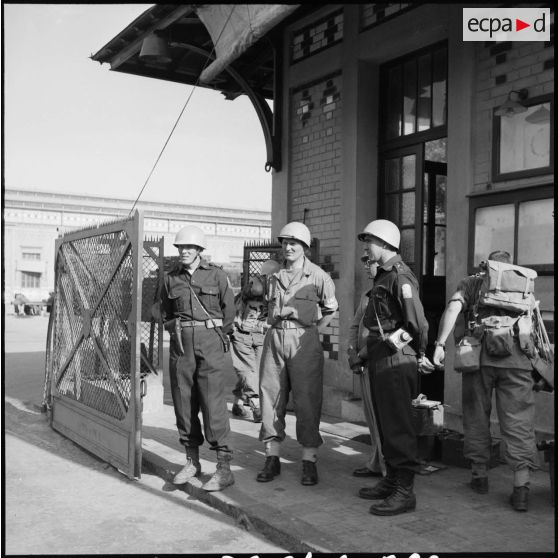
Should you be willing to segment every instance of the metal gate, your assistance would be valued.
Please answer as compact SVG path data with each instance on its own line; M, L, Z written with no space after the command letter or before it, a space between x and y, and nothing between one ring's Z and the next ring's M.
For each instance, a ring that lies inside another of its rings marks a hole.
M162 373L162 326L152 318L150 310L154 300L162 271L163 241L143 241L143 218L139 211L132 218L66 234L56 241L55 294L48 331L44 404L50 411L51 427L116 467L130 478L139 477L141 473L141 398L144 393L143 376L149 373Z

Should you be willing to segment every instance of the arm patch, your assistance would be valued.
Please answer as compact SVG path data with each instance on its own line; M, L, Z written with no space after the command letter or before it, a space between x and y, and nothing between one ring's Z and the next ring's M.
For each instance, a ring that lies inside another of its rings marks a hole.
M403 298L407 299L411 299L413 298L411 285L407 283L403 283L401 286L401 290Z

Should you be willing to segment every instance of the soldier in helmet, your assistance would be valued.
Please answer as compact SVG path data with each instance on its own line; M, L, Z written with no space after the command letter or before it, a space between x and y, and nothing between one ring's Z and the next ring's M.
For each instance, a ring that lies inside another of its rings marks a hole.
M233 364L238 380L233 391L235 398L232 409L232 414L241 417L246 417L250 414L243 408L246 404L251 408L253 421L257 423L261 423L261 413L259 405L259 368L263 345L264 335L268 328L267 321L267 308L265 302L265 290L266 276L270 275L279 269L279 264L273 260L268 260L263 264L259 274L247 281L241 292L235 297L236 313L231 339L232 355Z
M348 347L347 352L350 368L360 379L363 406L365 418L370 432L370 452L366 464L354 470L352 474L357 477L380 477L384 475L386 468L382 452L377 420L373 406L368 368L367 363L368 359L367 346L368 329L362 324L372 291L370 287L361 297L361 298L348 333ZM361 261L367 273L369 279L373 280L377 276L378 262L372 262L367 251L361 257Z
M179 261L175 268L165 274L161 292L161 314L166 328L171 334L169 371L173 401L180 442L186 449L186 465L174 476L174 484L184 484L200 474L199 447L204 441L199 415L200 409L203 417L203 431L208 442L217 455L217 468L210 480L202 486L206 491L220 490L235 482L229 465L232 455L228 442L230 429L224 389L224 378L226 367L225 353L228 349L228 339L226 335L231 329L235 314L234 297L227 275L221 268L204 260L200 255L206 246L205 234L196 226L186 226L178 231L174 242L179 254Z
M417 439L413 420L411 400L417 396L418 382L418 368L425 373L431 372L434 368L425 356L428 326L418 292L418 282L412 271L402 260L398 252L400 244L400 232L397 226L388 220L378 219L368 224L358 236L359 240L366 243L370 260L379 264L363 322L369 333L367 344L368 363L373 403L375 408L386 467L386 476L372 488L363 488L358 492L361 498L379 500L370 507L370 513L377 515L394 515L416 509L416 499L413 491L414 475L419 466L417 451Z
M320 337L320 328L324 328L331 320L338 306L333 282L328 274L307 259L304 252L311 244L310 230L301 222L292 222L284 226L278 237L282 245L284 260L282 268L270 277L268 297L268 322L271 327L265 337L260 369L260 398L262 414L262 425L259 438L265 443L266 458L264 468L257 474L257 482L268 482L280 473L280 446L285 437L285 420L286 408L290 391L296 417L296 433L298 442L302 445L302 485L315 485L318 481L316 465L318 447L323 443L319 430L323 390L323 368L324 360Z

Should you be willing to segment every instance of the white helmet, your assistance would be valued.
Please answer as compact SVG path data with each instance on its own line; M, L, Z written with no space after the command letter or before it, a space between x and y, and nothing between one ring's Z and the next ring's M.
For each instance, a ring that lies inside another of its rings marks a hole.
M199 228L195 226L185 226L178 231L175 237L174 242L174 246L185 245L193 245L197 246L202 249L206 249L206 244L205 235L203 231Z
M279 263L273 259L269 259L263 263L260 271L260 275L264 275L268 276L273 274L279 271L280 267Z
M280 232L278 236L280 242L284 239L292 239L297 240L303 243L306 247L310 247L311 241L311 235L309 230L307 226L300 222L290 222L283 227Z
M361 241L365 241L367 236L373 236L384 241L394 248L399 250L400 242L400 232L398 227L391 221L383 219L378 219L369 223L357 237Z

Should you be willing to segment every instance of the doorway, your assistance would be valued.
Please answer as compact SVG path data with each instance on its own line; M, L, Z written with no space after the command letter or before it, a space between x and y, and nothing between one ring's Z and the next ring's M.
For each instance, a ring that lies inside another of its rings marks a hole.
M429 328L427 355L431 359L439 323L445 306L446 288L446 193L447 183L446 138L444 137L382 153L380 157L380 216L396 223L402 232L400 250L402 259L414 272L419 280L420 294ZM443 401L444 387L444 373L441 369L421 378L420 390L431 399Z

